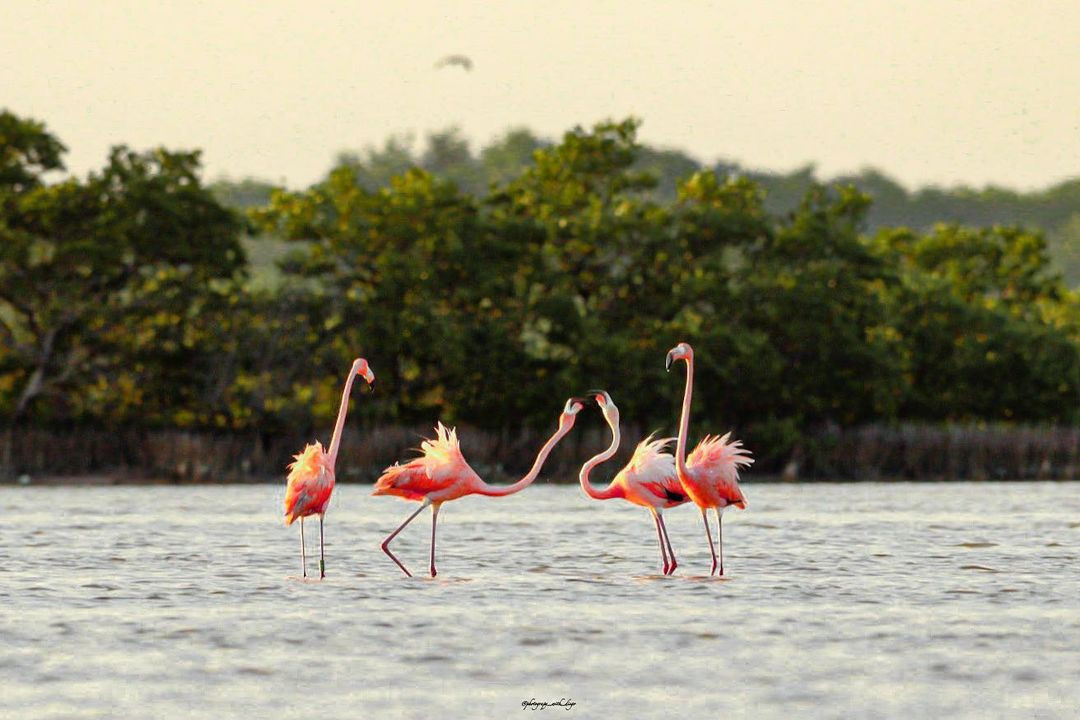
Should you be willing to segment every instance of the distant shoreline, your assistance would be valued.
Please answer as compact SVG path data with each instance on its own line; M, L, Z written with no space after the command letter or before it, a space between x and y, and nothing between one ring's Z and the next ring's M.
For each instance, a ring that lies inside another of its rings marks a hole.
M88 487L150 486L204 487L209 486L269 485L284 485L284 474L280 477L255 477L223 481L199 480L179 480L162 477L150 477L131 475L88 474L84 475L46 475L29 477L29 482L22 482L19 478L0 481L0 487ZM1032 478L955 478L933 477L918 478L900 477L868 477L861 479L838 477L806 477L793 480L785 479L779 474L745 475L740 479L743 484L807 484L830 483L856 484L865 483L946 483L1056 482L1079 482L1080 478L1058 477ZM537 486L549 485L572 486L577 484L576 479L559 481L541 478L535 482ZM373 477L371 481L339 480L339 484L352 485L374 485ZM507 476L491 479L492 484L509 484L517 478Z
M781 454L748 442L756 464L743 473L747 482L1018 480L1080 480L1080 427L1004 426L872 425L803 436L797 445ZM36 485L94 486L110 485L283 483L291 456L318 434L263 435L170 430L83 430L24 429L14 433L10 471L0 473L0 484L15 484L26 475ZM414 457L427 426L398 426L345 428L336 470L338 482L374 482L388 465ZM526 473L546 435L529 429L501 433L460 425L463 451L471 466L490 483L511 483ZM611 442L607 428L592 427L570 434L554 451L542 470L540 482L575 483L581 464ZM609 477L627 462L635 445L645 434L639 426L623 425L623 444L611 461L600 468L600 477Z

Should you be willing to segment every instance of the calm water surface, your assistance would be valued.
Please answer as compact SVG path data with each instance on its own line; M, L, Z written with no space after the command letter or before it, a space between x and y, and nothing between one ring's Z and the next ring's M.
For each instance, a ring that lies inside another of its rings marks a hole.
M371 498L369 486L339 485L326 523L329 576L324 583L298 581L298 531L279 522L282 489L276 486L182 487L0 488L0 717L392 718L397 717L627 717L1078 717L1080 711L1080 485L1036 483L754 485L747 482L748 510L725 516L727 580L708 579L708 551L696 508L670 510L667 522L681 565L674 578L659 577L655 535L646 511L616 501L590 502L576 487L539 485L509 498L469 498L448 504L439 515L439 578L404 578L377 544L415 505L391 498ZM430 522L426 512L394 544L404 562L418 573L425 569ZM569 700L576 706L523 712L523 700ZM317 555L317 523L309 523L309 555Z

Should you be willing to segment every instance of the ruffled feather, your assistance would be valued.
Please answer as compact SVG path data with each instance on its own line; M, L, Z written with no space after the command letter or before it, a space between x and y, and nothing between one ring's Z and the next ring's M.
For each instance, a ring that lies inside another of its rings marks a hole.
M334 485L334 471L320 441L306 445L301 452L294 456L294 461L288 465L289 472L284 503L286 524L290 524L300 517L323 512Z
M466 474L475 475L463 457L455 429L445 427L440 421L435 428L436 437L422 441L420 448L421 455L402 465L397 463L386 468L374 486L372 495L394 495L414 500L423 499L427 494L442 489Z
M735 440L729 442L730 432L722 436L706 436L689 455L686 462L688 466L708 466L716 470L726 482L737 482L739 468L750 466L754 461L749 451L742 447L741 441Z
M639 443L628 463L627 468L637 471L652 470L655 466L655 470L669 474L674 473L675 460L672 454L664 451L676 438L663 438L653 439L653 433Z

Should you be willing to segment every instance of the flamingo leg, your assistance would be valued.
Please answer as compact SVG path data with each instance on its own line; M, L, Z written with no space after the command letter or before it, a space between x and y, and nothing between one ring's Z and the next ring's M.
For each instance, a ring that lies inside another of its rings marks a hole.
M658 540L662 561L662 574L667 575L669 571L669 562L660 523L660 518L655 509L652 512L657 533Z
M670 562L668 572L669 575L673 574L678 566L674 551L671 545L670 540L666 526L661 514L658 513L659 522L667 548L668 554L670 558Z
M300 517L300 532L301 548L302 570L302 576L306 578L306 552L304 534L304 518Z
M412 575L394 554L389 550L389 544L417 515L431 503L426 497L420 507L414 512L392 533L382 542L381 548L398 566L407 576L412 577Z
M711 576L717 571L717 556L714 544L711 536L711 532L707 518L706 509L702 508L701 512L706 531L712 557L712 565L710 575Z
M435 577L437 575L437 571L435 561L435 546L436 526L437 516L442 503L432 503L432 527L430 553L430 568L429 568L431 577Z
M714 508L717 517L718 525L718 539L720 562L719 573L720 577L724 575L723 555L722 530L722 514L720 508Z
M320 526L320 560L319 564L320 572L320 579L325 578L325 562L324 543L323 520L324 516L321 512L319 516Z

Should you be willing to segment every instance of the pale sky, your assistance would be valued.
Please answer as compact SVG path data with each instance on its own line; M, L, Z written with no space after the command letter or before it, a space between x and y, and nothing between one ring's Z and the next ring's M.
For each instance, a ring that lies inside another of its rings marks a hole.
M686 151L707 162L728 158L752 168L786 170L813 161L825 177L874 165L908 185L993 183L1027 189L1080 175L1080 1L931 1L651 2L602 0L363 2L119 2L36 2L15 0L0 4L0 107L43 120L69 146L68 167L77 174L101 165L111 144L203 149L207 177L251 175L299 188L322 177L339 150L357 150L398 133L424 133L458 124L476 148L512 126L525 126L553 138L574 125L633 114L643 118L642 141ZM463 53L474 61L473 71L432 66L449 53Z

